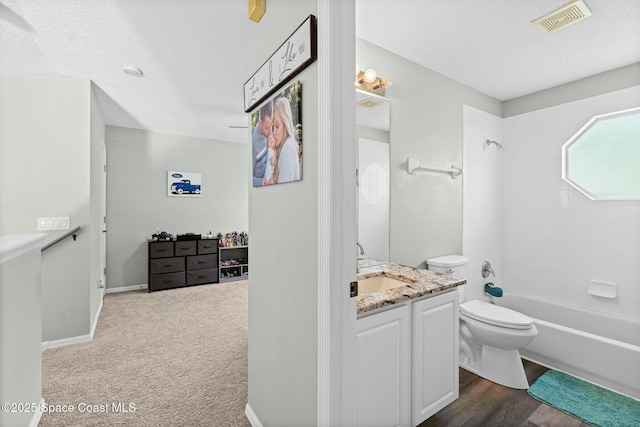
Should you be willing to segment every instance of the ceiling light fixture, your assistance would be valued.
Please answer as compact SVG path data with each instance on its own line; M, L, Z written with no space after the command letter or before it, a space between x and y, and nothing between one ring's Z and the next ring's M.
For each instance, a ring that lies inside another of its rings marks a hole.
M141 69L131 66L124 66L122 70L125 75L136 77L142 77L145 75L144 74Z
M385 76L381 78L377 76L377 72L373 69L368 69L365 71L361 71L359 64L356 64L355 83L356 88L383 96L385 95L385 89L393 84L390 78Z

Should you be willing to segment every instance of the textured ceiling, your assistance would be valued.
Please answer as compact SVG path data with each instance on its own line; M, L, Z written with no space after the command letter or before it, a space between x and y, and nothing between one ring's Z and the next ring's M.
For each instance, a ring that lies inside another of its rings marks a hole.
M247 6L246 1L229 0L0 0L0 74L57 73L91 79L97 87L98 100L107 124L230 141L247 142L247 129L232 129L228 126L246 126L247 121L243 109L243 85L248 78L247 65ZM143 78L129 77L121 71L127 65L138 67L145 73Z
M0 0L0 75L54 73L89 78L95 83L97 96L107 124L236 142L247 142L249 131L228 126L245 126L247 121L243 109L242 86L254 70L247 70L247 27L255 24L247 20L247 0ZM540 32L529 23L564 4L565 0L482 0L356 0L358 36L501 100L509 99L640 61L640 0L585 0L594 16L548 35ZM128 77L120 70L128 65L139 67L146 75L142 78ZM285 0L267 0L267 14L271 3ZM299 23L292 23L292 32Z
M640 0L583 0L594 15L550 34L544 34L530 23L567 4L568 0L357 0L356 31L359 37L496 98L504 101L634 63L640 62Z

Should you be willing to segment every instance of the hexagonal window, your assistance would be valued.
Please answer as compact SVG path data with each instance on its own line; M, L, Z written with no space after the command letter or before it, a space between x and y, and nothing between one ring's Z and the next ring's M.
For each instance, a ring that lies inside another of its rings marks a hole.
M563 146L563 165L562 178L593 200L621 200L640 199L640 107L613 113L595 116L567 142Z

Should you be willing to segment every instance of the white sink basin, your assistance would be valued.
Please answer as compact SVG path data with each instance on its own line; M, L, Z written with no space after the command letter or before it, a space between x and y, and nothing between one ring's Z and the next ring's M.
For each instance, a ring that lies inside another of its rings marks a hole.
M369 294L373 293L387 290L404 286L405 286L409 283L396 279L392 278L382 275L359 280L358 281L358 294Z

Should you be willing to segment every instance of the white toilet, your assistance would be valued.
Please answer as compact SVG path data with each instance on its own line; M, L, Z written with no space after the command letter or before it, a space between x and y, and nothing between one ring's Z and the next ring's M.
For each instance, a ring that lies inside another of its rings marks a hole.
M537 336L538 332L530 317L516 311L477 299L466 301L466 285L458 286L460 305L459 309L460 325L460 366L465 369L496 383L518 389L527 389L529 386L518 350L530 343ZM427 259L427 268L439 274L453 275L466 278L468 257L456 255L445 256Z

